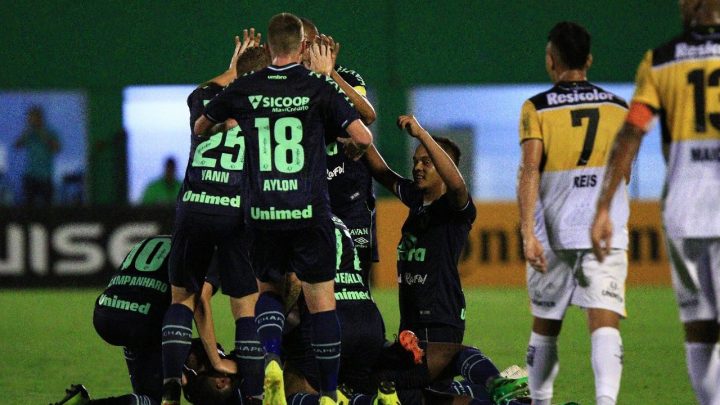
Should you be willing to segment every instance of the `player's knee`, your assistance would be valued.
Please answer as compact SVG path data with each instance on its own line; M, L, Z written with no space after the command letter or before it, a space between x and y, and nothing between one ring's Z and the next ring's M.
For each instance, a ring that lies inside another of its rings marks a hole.
M253 293L240 298L230 297L231 309L234 319L238 319L242 317L250 317L254 316L255 312L255 306L257 302L259 295L258 293Z
M619 330L620 319L620 315L613 311L605 309L594 308L590 308L588 311L588 318L590 333L591 333L600 328L605 327L610 327Z
M303 290L309 311L312 313L322 312L335 310L334 281L329 281L313 283L302 282Z

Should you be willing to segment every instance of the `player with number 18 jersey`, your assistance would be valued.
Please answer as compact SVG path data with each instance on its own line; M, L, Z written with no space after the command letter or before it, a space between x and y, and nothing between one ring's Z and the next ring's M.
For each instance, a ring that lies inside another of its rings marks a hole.
M333 81L296 63L283 66L272 66L250 75L239 78L207 105L205 114L210 121L221 122L234 117L247 141L248 185L249 196L245 209L248 222L255 229L268 231L309 229L304 238L309 242L319 237L332 251L334 242L326 176L325 146L330 140L326 138L325 126L329 123L344 128L360 117L344 94ZM315 246L298 247L304 263L293 263L300 268L293 269L303 281L326 281L334 278L332 255L318 254ZM290 253L268 249L266 258L261 254L253 260L258 264L276 260L281 256ZM273 269L273 274L264 274L258 269L259 279L274 279L282 269ZM258 235L256 256L264 245L261 231ZM329 260L321 266L314 266L324 257ZM314 265L313 275L302 273ZM274 234L275 238L290 233Z

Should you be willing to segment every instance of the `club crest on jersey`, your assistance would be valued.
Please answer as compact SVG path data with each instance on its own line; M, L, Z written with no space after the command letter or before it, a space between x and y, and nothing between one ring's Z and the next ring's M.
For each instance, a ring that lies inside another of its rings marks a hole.
M301 96L291 97L272 97L260 95L249 95L248 99L254 109L260 107L267 108L271 108L273 112L284 112L305 111L309 109L310 98Z

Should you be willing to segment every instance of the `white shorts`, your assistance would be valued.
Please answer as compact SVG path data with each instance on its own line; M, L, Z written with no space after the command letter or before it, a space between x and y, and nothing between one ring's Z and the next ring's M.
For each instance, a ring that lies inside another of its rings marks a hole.
M548 268L544 274L534 270L531 266L527 265L527 282L532 314L536 317L555 320L562 320L569 305L574 305L584 308L608 309L626 318L625 297L625 283L627 275L628 261L626 251L621 249L613 249L603 262L599 263L591 250L569 250L553 251L548 248L545 252Z
M680 310L680 318L682 322L697 321L718 320L720 311L718 300L720 296L720 238L709 238L705 239L668 239L668 250L672 271L672 281Z

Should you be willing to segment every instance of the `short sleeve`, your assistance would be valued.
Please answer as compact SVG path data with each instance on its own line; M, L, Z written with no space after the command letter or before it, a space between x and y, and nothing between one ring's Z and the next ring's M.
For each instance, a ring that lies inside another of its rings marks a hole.
M539 118L535 106L531 100L526 100L522 107L519 128L520 143L529 139L543 139Z
M661 105L660 98L658 92L657 86L652 74L653 51L647 51L639 67L636 76L636 85L635 92L632 99L632 102L645 104L655 110L661 110Z
M458 210L455 215L456 218L465 223L472 224L476 217L476 208L472 199L469 195L468 197L468 201L465 207Z
M211 100L205 107L204 114L209 120L215 123L222 122L232 117L232 99L233 93L230 87L228 87Z
M196 120L203 114L206 104L222 91L222 87L220 85L213 83L209 83L195 89L187 98L187 103L190 113L190 127L192 129Z
M342 67L338 67L337 71L340 76L363 97L367 96L366 84L363 78L360 74L353 70L347 69Z
M422 203L422 191L415 186L414 182L408 179L403 178L395 183L395 193L400 200L408 207L413 208L414 206Z
M352 103L347 96L333 80L332 85L328 84L326 91L328 95L329 118L330 122L344 129L352 122L360 118L359 114Z

